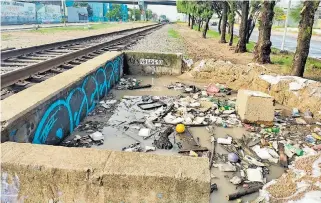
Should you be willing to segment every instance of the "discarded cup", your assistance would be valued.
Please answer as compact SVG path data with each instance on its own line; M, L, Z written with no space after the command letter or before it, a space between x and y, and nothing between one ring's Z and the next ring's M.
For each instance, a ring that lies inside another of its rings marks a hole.
M232 138L230 137L226 138L219 138L217 139L217 143L222 144L231 144L232 142Z

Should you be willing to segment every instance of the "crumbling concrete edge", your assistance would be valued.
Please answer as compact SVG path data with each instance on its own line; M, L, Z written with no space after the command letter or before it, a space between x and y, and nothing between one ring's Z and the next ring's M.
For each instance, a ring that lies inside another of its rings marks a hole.
M3 179L2 183L7 189L11 188L15 190L3 190L2 197L14 197L32 202L57 200L65 202L165 202L208 203L210 194L210 172L208 168L208 159L182 156L171 156L150 154L129 152L120 152L96 149L70 148L55 146L28 144L30 143L19 143L8 142L1 144L2 174Z

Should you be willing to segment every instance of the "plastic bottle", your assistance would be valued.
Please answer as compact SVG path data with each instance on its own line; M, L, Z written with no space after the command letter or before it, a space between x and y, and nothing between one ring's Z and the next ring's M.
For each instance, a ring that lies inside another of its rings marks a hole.
M306 142L311 143L315 143L316 140L315 139L312 135L307 135L305 139Z
M273 133L271 132L275 133L279 133L280 132L280 128L278 127L271 127L273 128L268 128L267 127L266 132Z
M293 145L287 144L286 143L285 147L296 154L296 155L301 156L303 155L304 151L302 149L294 147Z

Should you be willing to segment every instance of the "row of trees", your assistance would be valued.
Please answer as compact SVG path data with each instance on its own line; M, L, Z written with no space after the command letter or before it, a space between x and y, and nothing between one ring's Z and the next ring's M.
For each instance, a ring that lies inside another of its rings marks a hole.
M112 9L107 12L106 17L110 19L114 19L118 21L118 20L122 19L121 5L119 4L113 4L113 5ZM129 13L129 17L132 21L134 19L138 20L141 20L141 12L139 8L138 9L134 9L128 8ZM93 15L93 10L91 6L86 2L76 2L72 5L75 7L87 7L88 17L92 17ZM157 15L153 13L151 9L147 9L146 12L146 20L150 20L154 18L157 18Z
M188 25L193 29L194 25L198 23L198 30L200 30L203 25L203 37L206 38L206 34L209 27L209 22L215 12L220 19L219 21L218 28L220 35L219 43L227 43L226 37L226 33L230 33L229 45L233 45L233 32L236 14L240 16L241 20L239 32L239 39L235 49L235 53L242 53L247 52L246 46L255 27L258 23L259 36L254 51L254 61L261 63L271 63L270 55L272 43L270 39L272 26L275 15L279 17L279 11L274 9L276 2L271 0L257 1L251 1L251 4L248 0L238 1L193 1L177 0L177 8L178 12L188 14ZM320 3L320 0L313 1L304 1L300 13L299 32L297 42L297 48L293 58L292 69L292 75L303 76L306 61L308 57L313 25L314 23L314 15Z

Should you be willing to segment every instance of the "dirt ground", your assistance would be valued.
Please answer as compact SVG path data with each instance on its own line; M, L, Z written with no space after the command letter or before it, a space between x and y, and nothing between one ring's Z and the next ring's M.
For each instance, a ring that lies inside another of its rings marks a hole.
M127 29L146 25L149 23L124 23L120 24L116 24L109 27L107 25L105 28L97 29L85 29L85 25L83 30L75 30L73 29L56 32L54 32L55 28L48 28L53 29L53 33L48 31L44 32L30 30L18 31L13 31L9 32L1 33L1 48L9 48L13 47L18 48L22 48L39 45L51 43L73 39L106 33L116 31L123 29Z
M187 57L192 58L195 62L204 59L212 58L216 60L220 60L229 61L235 64L239 64L246 65L253 62L253 53L235 53L235 48L236 44L234 43L232 47L227 44L223 44L219 43L217 39L208 37L207 39L202 38L202 33L192 30L185 25L179 24L176 25L176 29L179 33L183 40L185 44L187 52ZM267 69L273 73L284 75L289 74L289 70L280 65L276 64L263 64ZM306 70L304 76L307 78L317 80L321 80L321 69L312 69L310 70Z

